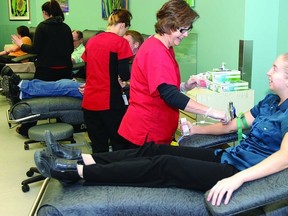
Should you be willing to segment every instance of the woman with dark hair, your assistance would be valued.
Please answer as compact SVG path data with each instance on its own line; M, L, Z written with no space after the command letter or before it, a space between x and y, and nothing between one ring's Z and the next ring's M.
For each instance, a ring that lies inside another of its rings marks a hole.
M4 51L0 52L0 62L6 63L10 63L12 62L11 59L17 57L27 54L27 53L22 50L17 44L14 44L10 47L5 49ZM30 36L29 29L27 26L20 26L18 27L17 28L17 34L23 44L31 45L32 44ZM1 68L0 70L1 72L2 66L0 66L0 67ZM3 67L5 65L4 63Z
M71 55L74 49L72 36L70 27L63 22L65 18L59 4L56 0L51 0L43 4L41 8L42 10L44 21L39 24L36 29L33 41L33 45L28 45L24 44L18 36L14 35L12 36L12 40L25 52L37 54L37 59L35 62L36 72L33 78L48 81L55 81L61 79L72 79L72 68Z
M85 47L85 51L82 57L87 64L86 71L86 82L82 106L84 110L84 119L89 137L92 143L93 152L104 152L109 150L109 144L112 146L113 150L117 150L127 148L126 145L117 133L121 121L126 109L122 96L122 89L118 81L118 75L124 82L130 79L129 61L133 54L127 40L123 36L129 28L132 17L131 13L127 10L123 9L118 9L113 11L108 20L108 25L106 31L98 34L91 38L90 38Z
M32 45L28 45L24 44L18 36L12 34L12 40L24 51L28 53L37 54L37 58L35 62L36 71L35 72L34 79L38 79L46 81L56 81L62 79L72 79L72 64L71 55L74 50L73 39L70 27L64 23L64 15L60 7L59 3L55 0L51 0L44 3L41 7L44 21L39 24L36 29L34 36ZM28 136L28 131L30 127L34 126L37 122L32 122L23 124L15 130L20 134L24 136ZM14 79L18 82L20 80Z

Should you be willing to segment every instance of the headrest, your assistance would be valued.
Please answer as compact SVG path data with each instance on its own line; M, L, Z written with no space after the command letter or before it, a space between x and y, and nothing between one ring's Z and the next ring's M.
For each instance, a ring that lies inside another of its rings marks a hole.
M35 32L36 31L36 27L29 27L29 31L31 38L32 42L33 41Z
M99 30L91 30L85 29L83 32L83 44L86 45L87 41L92 37L96 35L98 33L103 31Z

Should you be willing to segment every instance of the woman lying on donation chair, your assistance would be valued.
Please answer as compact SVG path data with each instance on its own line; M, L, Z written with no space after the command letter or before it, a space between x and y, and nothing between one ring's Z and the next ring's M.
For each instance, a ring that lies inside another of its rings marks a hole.
M267 73L270 88L274 93L269 94L249 111L240 119L242 128L250 127L250 135L235 147L230 147L224 150L220 149L210 149L186 147L178 147L166 145L156 145L152 143L147 143L140 148L113 152L92 154L81 154L79 150L67 149L57 143L49 133L46 137L47 149L35 152L35 162L42 175L54 178L64 183L72 183L82 179L98 185L115 185L157 187L175 187L199 190L211 190L207 199L214 205L220 205L223 199L226 205L231 199L233 192L246 182L256 180L283 170L288 167L288 93L288 52L279 56L274 62L272 67ZM189 122L190 134L226 134L237 130L237 118L226 125L220 123L204 126L193 126Z

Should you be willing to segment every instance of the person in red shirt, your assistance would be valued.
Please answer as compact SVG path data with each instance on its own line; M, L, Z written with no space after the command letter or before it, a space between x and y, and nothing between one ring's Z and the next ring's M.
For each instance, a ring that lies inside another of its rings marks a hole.
M107 30L94 36L87 42L85 51L82 56L83 59L86 63L86 82L82 105L84 112L84 120L87 127L88 135L92 143L92 148L93 152L104 152L109 150L109 145L111 145L114 151L127 148L125 140L118 135L117 131L126 109L122 95L122 89L118 81L119 76L123 82L130 79L129 60L134 56L127 40L123 36L129 28L132 15L128 10L122 9L118 9L113 11L108 20Z
M156 34L145 40L137 54L133 62L130 83L130 97L128 109L122 120L118 133L134 145L140 146L147 142L155 142L156 144L169 143L173 140L175 132L178 126L179 116L179 109L196 114L202 114L225 122L227 118L225 112L216 110L196 102L180 92L180 86L181 80L179 67L175 57L173 47L179 45L184 38L188 35L199 15L184 2L180 1L174 1L164 5L157 13L157 21L155 25ZM196 81L192 78L185 83L181 84L183 90L190 90L196 86Z

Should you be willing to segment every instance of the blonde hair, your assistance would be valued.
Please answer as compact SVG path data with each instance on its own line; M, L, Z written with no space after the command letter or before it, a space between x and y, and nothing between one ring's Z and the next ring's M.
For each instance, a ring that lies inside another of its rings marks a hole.
M130 27L131 25L130 23L132 19L132 15L128 10L124 9L115 9L111 14L108 19L108 26L117 25L115 24L121 23L125 23L125 27Z

